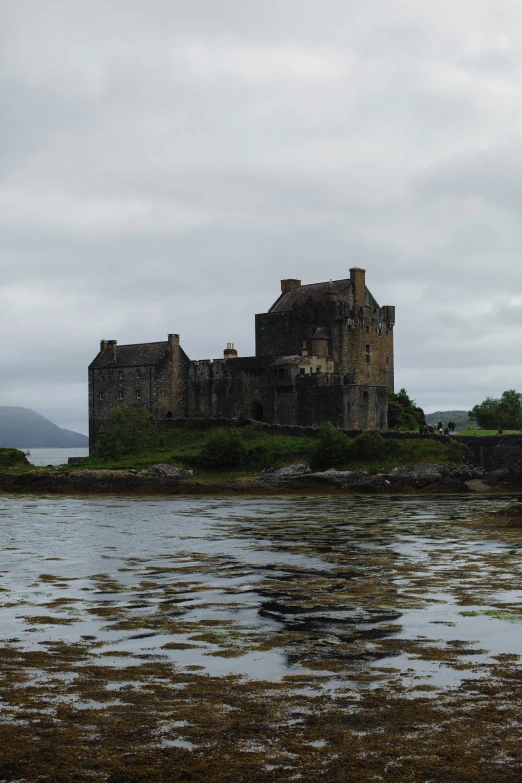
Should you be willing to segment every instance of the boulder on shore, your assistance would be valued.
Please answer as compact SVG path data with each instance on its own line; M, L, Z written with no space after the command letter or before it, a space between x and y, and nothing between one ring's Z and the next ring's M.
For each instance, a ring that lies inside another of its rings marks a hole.
M146 476L155 476L165 478L190 478L195 475L195 471L181 468L179 467L164 463L158 463L148 467L148 468L139 471L139 475Z

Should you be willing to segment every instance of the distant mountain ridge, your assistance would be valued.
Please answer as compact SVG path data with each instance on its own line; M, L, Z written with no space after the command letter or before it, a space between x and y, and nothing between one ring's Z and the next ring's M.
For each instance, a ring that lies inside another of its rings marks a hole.
M89 442L87 436L67 429L60 428L49 420L32 410L22 407L0 406L0 447L29 448L75 448L88 447Z
M438 411L424 415L428 424L435 425L441 420L445 426L449 420L453 420L457 426L457 431L465 429L470 427L473 428L477 426L476 421L470 419L467 411L461 410L448 410L444 411Z

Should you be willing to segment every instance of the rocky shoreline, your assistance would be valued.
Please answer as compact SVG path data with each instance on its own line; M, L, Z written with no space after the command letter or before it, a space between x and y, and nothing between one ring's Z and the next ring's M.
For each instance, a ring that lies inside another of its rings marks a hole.
M30 494L97 494L206 496L317 494L342 494L467 493L510 493L522 491L522 473L504 469L488 472L477 466L443 464L420 464L413 466L400 466L385 474L369 475L363 471L339 471L333 469L314 473L307 465L299 464L280 469L267 471L257 476L233 480L213 481L200 480L192 472L167 465L155 465L142 471L120 470L73 470L54 472L39 468L19 475L0 474L0 492Z

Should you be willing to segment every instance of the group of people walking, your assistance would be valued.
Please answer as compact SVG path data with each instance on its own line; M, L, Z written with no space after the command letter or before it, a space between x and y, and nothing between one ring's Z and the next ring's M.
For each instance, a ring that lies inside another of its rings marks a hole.
M439 435L449 435L454 433L456 429L456 424L453 420L449 420L445 427L442 422L443 421L439 421L436 428L432 425L425 424L419 428L420 434L427 434L434 435L437 431Z

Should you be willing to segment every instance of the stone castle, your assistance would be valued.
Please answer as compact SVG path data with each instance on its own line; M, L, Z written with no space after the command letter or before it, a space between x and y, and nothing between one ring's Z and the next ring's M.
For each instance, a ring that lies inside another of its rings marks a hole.
M241 414L258 421L306 426L319 426L327 420L344 429L387 429L387 394L394 386L393 333L396 309L392 306L380 307L367 288L364 269L352 268L348 279L305 285L296 279L281 280L281 294L269 311L255 316L256 348L254 357L239 357L233 343L227 345L223 358L212 360L190 360L181 347L179 335L171 333L166 341L120 346L116 340L102 340L99 353L89 367L89 432L91 448L107 421L111 410L123 404L145 407L156 419L204 416L234 418Z

